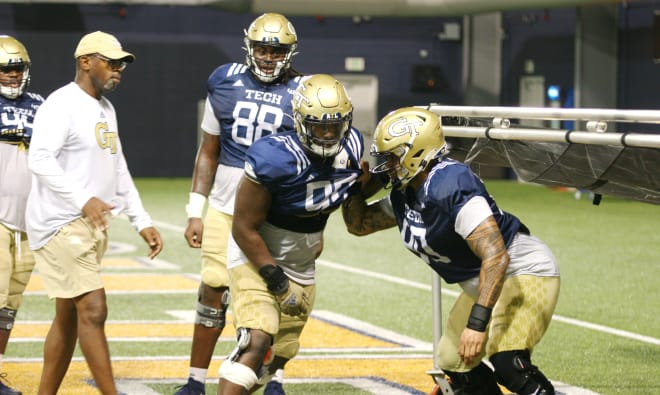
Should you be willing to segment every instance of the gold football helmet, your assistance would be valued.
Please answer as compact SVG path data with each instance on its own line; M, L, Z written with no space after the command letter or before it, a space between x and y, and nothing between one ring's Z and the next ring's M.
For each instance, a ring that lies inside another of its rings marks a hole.
M254 75L263 82L269 83L280 77L290 66L297 47L297 35L293 26L283 15L275 13L265 13L254 20L245 32L244 42L246 47L244 48L247 52L246 59L246 63ZM271 47L284 53L283 59L274 62L274 69L272 73L262 70L254 54L255 45L259 45Z
M343 142L351 127L353 106L343 85L332 76L325 74L317 74L303 79L294 94L292 101L293 114L296 130L300 140L306 148L318 156L327 157L335 156L340 150Z
M380 156L379 160L380 164L373 168L372 173L379 173L387 172L391 179L392 187L401 189L434 159L446 153L446 143L442 130L441 121L439 117L430 111L413 107L406 107L391 112L381 119L374 131L373 144L371 148L371 155Z
M4 75L0 83L0 95L12 100L22 95L27 88L30 78L30 68L31 62L27 51L21 42L10 36L4 35L0 35L0 70Z

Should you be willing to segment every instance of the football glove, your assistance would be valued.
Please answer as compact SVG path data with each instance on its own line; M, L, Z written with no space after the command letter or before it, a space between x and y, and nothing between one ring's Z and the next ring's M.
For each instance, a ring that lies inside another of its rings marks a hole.
M295 316L307 313L308 302L301 285L289 280L280 267L276 265L267 265L259 268L259 273L266 283L269 291L274 295L276 300L280 306L281 312L290 315Z
M302 286L293 281L289 281L289 287L282 295L276 295L276 299L280 306L281 312L282 312L288 315L295 316L306 314L307 310L308 302Z

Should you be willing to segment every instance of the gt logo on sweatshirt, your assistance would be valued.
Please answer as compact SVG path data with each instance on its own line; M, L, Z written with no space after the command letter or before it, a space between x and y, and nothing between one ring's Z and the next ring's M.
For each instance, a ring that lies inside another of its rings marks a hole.
M118 137L117 132L108 131L108 124L105 122L99 122L96 126L95 131L96 139L99 146L103 149L109 149L111 154L117 154L117 139Z

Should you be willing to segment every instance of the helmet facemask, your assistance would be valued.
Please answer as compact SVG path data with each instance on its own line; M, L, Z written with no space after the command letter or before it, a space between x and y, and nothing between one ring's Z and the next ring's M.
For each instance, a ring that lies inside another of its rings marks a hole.
M254 20L249 28L244 31L245 35L244 42L246 52L246 63L256 78L265 83L270 83L278 79L291 67L292 59L296 53L297 43L297 36L293 26L283 15L272 13L266 13ZM275 59L274 61L265 59L267 57L266 53L270 53L270 57Z
M396 147L390 151L384 152L378 152L375 143L370 150L370 155L376 158L377 165L373 167L370 171L373 174L386 174L389 179L389 183L385 185L385 189L393 188L398 189L403 186L402 180L408 180L412 178L407 168L402 165L402 158L404 158L409 149L409 147L402 145Z
M319 120L308 117L304 119L297 113L296 122L301 130L300 134L301 140L306 147L315 154L322 157L331 157L336 155L341 149L352 123L352 114L337 118L328 118Z
M274 81L283 75L287 69L291 68L292 59L295 49L295 45L270 45L245 39L247 55L246 56L246 63L254 75L261 81L267 83ZM270 49L275 54L271 55L279 60L273 61L269 61L258 55L255 56L255 46L259 53L259 46ZM259 64L263 66L274 66L272 73L262 69ZM281 53L283 56L278 55Z
M16 99L24 93L29 85L30 77L30 67L31 63L27 52L24 46L17 40L9 36L0 36L0 95L12 100Z

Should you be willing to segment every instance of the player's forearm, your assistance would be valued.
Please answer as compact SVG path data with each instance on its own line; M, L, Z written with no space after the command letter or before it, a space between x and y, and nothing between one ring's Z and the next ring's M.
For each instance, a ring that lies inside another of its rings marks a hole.
M359 194L348 196L348 198L342 203L342 215L346 226L349 233L359 236L369 234L365 232L364 225L364 217L367 205L365 199Z
M213 185L217 169L217 161L205 156L200 156L196 162L192 180L191 192L200 194L206 197L208 197Z
M503 239L496 222L492 216L482 222L466 239L467 242L471 249L482 261L482 265L480 273L479 290L479 294L476 303L487 308L492 308L498 299L502 289L507 267L509 262L509 256Z
M366 182L362 183L361 189L361 193L363 197L368 198L372 197L374 195L382 189L384 185L381 178L371 175Z
M389 228L396 225L396 221L382 210L378 202L368 205L361 194L356 194L348 197L342 205L342 215L348 231L352 234L359 236L367 235L383 229Z
M501 293L507 267L509 262L508 255L505 249L503 252L484 261L482 261L482 266L480 274L480 289L477 303L491 308L495 305Z
M240 230L234 232L233 236L237 244L245 255L249 262L254 265L257 270L267 265L277 264L269 251L266 244L260 234L255 230Z

